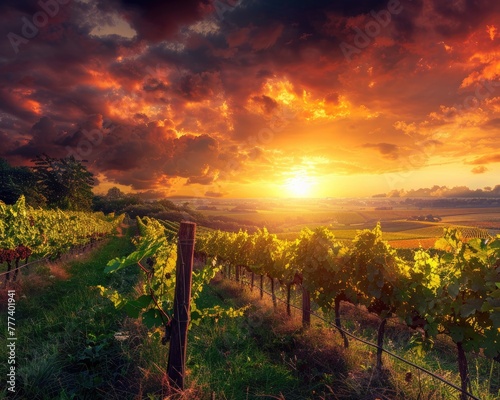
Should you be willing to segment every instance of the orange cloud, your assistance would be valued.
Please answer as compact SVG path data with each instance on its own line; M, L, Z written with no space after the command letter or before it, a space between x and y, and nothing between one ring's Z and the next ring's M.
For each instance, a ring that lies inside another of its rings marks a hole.
M470 162L469 163L469 164L476 165L487 164L491 163L495 163L500 162L500 154L493 154L491 155L487 155L477 158L477 159Z
M493 25L487 25L487 29L486 32L488 33L491 40L494 41L496 37L498 32L497 28Z
M474 174L480 174L484 173L488 171L488 168L484 166L477 166L479 167L475 167L470 171Z

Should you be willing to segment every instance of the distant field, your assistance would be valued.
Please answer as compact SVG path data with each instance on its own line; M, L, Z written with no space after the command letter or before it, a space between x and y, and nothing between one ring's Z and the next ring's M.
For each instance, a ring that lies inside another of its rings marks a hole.
M358 224L394 221L403 221L413 216L430 215L442 217L443 222L457 224L464 222L472 223L477 222L486 222L500 225L500 208L485 209L465 208L421 209L423 210L408 209L376 210L372 208L335 209L331 208L282 207L262 210L258 209L254 212L238 212L226 210L208 211L201 211L204 215L229 217L236 220L249 221L259 224L266 221L271 224L296 225L302 224L307 225L314 223L328 223L344 225L358 225Z
M398 231L394 230L392 231L384 229L384 224L381 224L383 233L383 239L389 241L413 240L422 239L436 238L441 236L443 232L443 226L431 226L414 229L407 229ZM352 240L360 229L337 229L330 227L330 229L338 239L347 239ZM300 230L282 233L277 234L278 238L283 239L293 240L299 237ZM316 227L309 226L310 230Z
M305 209L288 209L286 210L258 210L250 213L246 212L220 211L202 211L204 215L211 216L221 216L243 221L249 221L257 223L267 222L271 224L288 224L292 223L297 224L301 223L305 224L323 222L331 223L336 222L343 224L359 224L367 221L355 211L313 211Z
M492 234L496 234L500 233L500 212L493 213L482 213L463 215L458 215L446 217L443 218L443 222L451 224L469 226L473 226L479 228L490 230Z
M424 247L431 247L437 238L441 236L445 227L454 226L462 230L464 237L469 238L478 237L483 238L500 233L500 208L463 208L403 209L379 210L367 207L355 207L351 209L328 207L301 207L285 205L281 208L269 208L252 212L236 212L227 210L211 211L203 211L204 215L229 217L234 220L252 224L261 227L267 227L271 232L275 232L280 239L294 240L299 237L300 231L305 228L313 229L320 226L328 226L338 239L352 240L360 229L371 229L380 221L383 233L383 238L395 247L401 248L416 247L420 245ZM429 215L441 218L440 222L410 221L406 220L413 216L426 216Z

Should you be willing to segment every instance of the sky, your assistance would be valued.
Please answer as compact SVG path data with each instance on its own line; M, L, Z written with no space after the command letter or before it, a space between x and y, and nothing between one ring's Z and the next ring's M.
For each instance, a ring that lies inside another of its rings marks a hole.
M191 0L173 1L141 0L9 0L0 2L0 155L14 165L28 165L35 156L43 154L58 158L71 156L84 161L96 177L96 192L104 193L113 185L127 192L148 192L156 196L241 197L353 197L439 185L481 188L500 185L500 2L489 0L343 0L333 1Z

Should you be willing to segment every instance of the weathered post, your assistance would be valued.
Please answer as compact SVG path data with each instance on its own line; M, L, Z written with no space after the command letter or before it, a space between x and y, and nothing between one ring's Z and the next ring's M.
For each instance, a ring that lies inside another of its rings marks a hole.
M308 290L302 286L302 324L304 328L306 328L310 326L310 317L311 313L310 304L311 304L310 299L310 294Z
M285 286L287 286L287 290L286 307L286 312L288 317L291 317L291 308L290 304L291 300L291 289L292 283L289 283Z
M170 383L175 388L183 391L187 343L187 331L189 322L190 312L193 261L196 224L189 222L181 222L179 232L179 240L177 254L176 277L176 282L174 304L174 314L171 322L172 326L171 342L170 344L167 371Z

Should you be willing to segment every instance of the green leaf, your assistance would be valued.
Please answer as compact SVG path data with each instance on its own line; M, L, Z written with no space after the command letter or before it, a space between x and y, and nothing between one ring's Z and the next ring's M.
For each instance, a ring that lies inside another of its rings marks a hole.
M440 238L435 242L434 247L435 248L441 250L448 250L450 247L449 241L443 238Z
M451 297L455 298L458 296L459 292L460 285L458 283L455 283L448 285L447 289L448 293Z
M161 316L160 311L156 309L151 309L144 313L143 312L142 319L144 324L150 329L154 327L159 327L161 326L163 322Z
M132 318L138 318L141 311L145 309L150 305L152 301L152 297L148 295L144 295L139 297L139 298L135 300L131 300L125 303L123 307L128 316Z
M126 313L128 317L137 319L139 316L142 309L136 305L133 304L133 301L128 301L123 307L123 308Z
M497 238L493 241L488 244L488 247L491 249L500 249L500 237L499 239L497 235Z
M99 289L101 296L108 298L109 300L113 302L114 307L117 309L121 309L126 303L126 301L124 297L115 290L107 288L103 286L100 285L95 288Z
M161 247L164 243L158 242L153 244L149 244L145 249L141 249L132 253L126 257L121 259L116 258L108 262L107 266L104 270L105 273L112 273L117 271L130 265L134 265L138 263L143 259L154 255Z
M448 330L450 331L450 335L455 344L463 341L464 337L464 331L462 327L452 327Z
M483 300L479 299L469 299L462 306L460 309L460 315L464 318L466 318L473 314L477 311L481 309L483 302Z
M493 312L490 314L490 318L493 323L493 328L496 330L500 330L500 312ZM500 336L500 331L499 334Z

